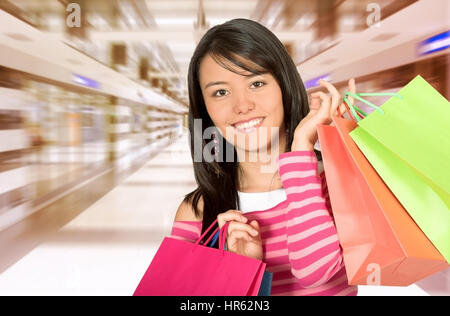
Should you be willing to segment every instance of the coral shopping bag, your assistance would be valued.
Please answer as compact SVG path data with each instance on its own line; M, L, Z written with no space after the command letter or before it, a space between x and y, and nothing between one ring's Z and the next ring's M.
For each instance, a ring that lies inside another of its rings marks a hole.
M356 127L356 123L342 118L334 117L333 120L336 126L318 126L327 183L333 212L340 242L343 249L343 253L349 284L405 286L413 283L448 266L445 260L426 237L386 186L353 142L348 133Z
M224 225L220 231L219 240L219 249L207 247L207 245L215 233L215 231L203 245L201 241L217 222L217 219L194 244L189 242L167 237L163 241L133 295L140 296L256 296L260 287L266 264L259 260L232 253L224 250L228 223Z
M391 98L380 107L372 106L378 109L357 123L359 127L355 128L350 135L380 176L418 225L444 257L450 262L450 132L449 124L450 120L450 103L419 75L418 76L398 92L401 98Z

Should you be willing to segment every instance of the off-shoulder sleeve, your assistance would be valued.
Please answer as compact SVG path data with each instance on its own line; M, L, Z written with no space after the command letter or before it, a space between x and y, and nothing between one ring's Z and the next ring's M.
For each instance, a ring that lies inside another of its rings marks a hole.
M182 240L191 241L189 242L194 242L200 237L201 233L202 222L198 221L174 221L172 228L170 237Z

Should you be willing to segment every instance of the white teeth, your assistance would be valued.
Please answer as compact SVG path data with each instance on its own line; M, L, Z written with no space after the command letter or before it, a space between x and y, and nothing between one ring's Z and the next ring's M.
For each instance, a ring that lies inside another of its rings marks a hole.
M241 124L235 125L236 128L241 130L246 129L259 125L263 119L261 117L260 119L256 119L249 122L248 122Z

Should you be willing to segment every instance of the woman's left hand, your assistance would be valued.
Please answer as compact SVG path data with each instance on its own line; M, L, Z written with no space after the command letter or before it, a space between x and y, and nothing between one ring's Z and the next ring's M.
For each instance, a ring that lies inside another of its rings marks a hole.
M311 94L310 112L303 119L295 129L294 134L293 142L291 146L291 151L311 151L314 149L314 145L317 140L317 124L330 124L332 116L336 115L337 108L340 106L341 113L345 112L345 107L341 102L341 96L335 87L330 83L323 80L319 80L319 84L327 89L331 96L330 98L326 93L319 91ZM350 78L348 85L348 90L356 94L355 80ZM351 98L348 99L352 102Z

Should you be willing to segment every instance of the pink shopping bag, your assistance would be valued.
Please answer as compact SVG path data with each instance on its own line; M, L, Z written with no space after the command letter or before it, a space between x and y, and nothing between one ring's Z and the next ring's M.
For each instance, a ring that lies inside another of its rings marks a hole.
M228 224L223 225L219 235L219 249L207 247L209 242L218 229L218 227L205 243L200 243L217 222L217 219L195 243L180 240L168 237L164 239L147 270L142 278L133 295L138 296L256 296L260 287L266 264L259 260L232 253L224 250Z

